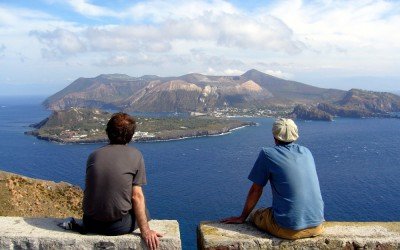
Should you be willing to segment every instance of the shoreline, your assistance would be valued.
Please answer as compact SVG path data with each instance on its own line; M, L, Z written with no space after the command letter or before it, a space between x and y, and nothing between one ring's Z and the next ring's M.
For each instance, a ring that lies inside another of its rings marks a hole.
M180 140L192 139L204 137L215 137L227 135L232 133L233 131L241 129L247 127L253 126L257 126L259 124L255 123L253 124L245 125L234 128L229 130L230 131L213 134L201 135L190 136L178 138L169 139L153 140L146 140L142 141L132 140L134 142L146 143L159 142L177 141Z
M198 131L193 135L187 135L183 134L178 137L174 138L170 138L169 139L167 135L166 138L162 138L162 136L148 137L143 137L133 138L131 142L140 143L165 142L174 141L189 139L193 139L203 137L213 137L226 135L231 133L236 130L251 126L257 126L258 124L254 122L246 122L248 123L237 127L229 128L225 131L219 131L215 133L208 131ZM25 135L30 135L35 137L40 140L41 140L63 144L87 144L106 143L109 141L108 138L95 139L91 140L81 140L71 141L62 139L39 135L35 130L31 131L24 132Z

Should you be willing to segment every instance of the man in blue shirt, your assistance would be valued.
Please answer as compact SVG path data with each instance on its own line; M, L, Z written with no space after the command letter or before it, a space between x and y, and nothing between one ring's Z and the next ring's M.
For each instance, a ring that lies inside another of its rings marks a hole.
M322 222L324 221L323 209L324 205L320 190L318 178L313 157L309 149L303 146L293 143L299 137L297 127L293 120L281 118L275 121L273 125L272 131L275 141L275 146L262 149L248 177L253 183L250 189L241 215L237 217L230 217L221 221L225 223L243 223L254 208L262 194L264 186L270 181L273 199L272 207L258 209L254 211L250 219L257 227L271 234L281 238L290 239L296 239L310 237L318 235L323 232Z

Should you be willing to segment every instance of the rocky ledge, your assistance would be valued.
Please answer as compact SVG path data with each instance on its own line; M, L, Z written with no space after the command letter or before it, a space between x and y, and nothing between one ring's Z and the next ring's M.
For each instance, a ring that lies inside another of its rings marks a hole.
M56 183L52 181L36 179L31 178L7 172L0 171L0 216L15 216L38 217L50 217L63 218L73 216L78 218L82 218L82 204L83 192L81 188L65 182Z
M67 231L57 226L63 220L51 218L34 218L12 217L0 217L0 249L139 249L147 249L145 243L139 235L138 229L132 234L117 236L83 235L71 231ZM151 228L164 235L160 240L160 250L170 250L181 249L181 241L178 221L173 220L153 220L149 222Z
M220 249L302 249L400 249L400 222L328 222L324 223L325 231L321 236L293 241L280 239L272 236L257 229L252 224L223 224L216 222L202 222L198 229L198 239L199 249L213 250Z

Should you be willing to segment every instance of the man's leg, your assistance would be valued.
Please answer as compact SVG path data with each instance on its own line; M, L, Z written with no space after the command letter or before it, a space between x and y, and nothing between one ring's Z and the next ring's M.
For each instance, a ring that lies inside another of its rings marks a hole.
M129 213L125 215L120 219L112 222L105 222L94 220L89 217L84 215L83 219L85 230L86 228L88 232L97 234L113 236L118 235L126 234L132 232L134 229L135 221L135 217Z
M257 210L256 210L250 218L250 219L256 226L256 227L269 233L280 238L288 239L293 240L302 238L306 238L316 236L322 233L324 229L322 224L316 227L309 228L300 230L293 230L280 227L275 221L273 216L273 212L272 208L262 208Z

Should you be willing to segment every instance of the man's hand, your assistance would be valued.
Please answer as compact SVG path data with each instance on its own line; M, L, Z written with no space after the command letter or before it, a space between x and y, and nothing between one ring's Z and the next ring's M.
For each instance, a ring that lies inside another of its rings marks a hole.
M262 194L263 190L263 186L253 183L253 184L249 190L247 198L242 212L240 216L236 217L232 217L226 218L221 220L222 223L233 224L239 224L244 223L246 219L254 208Z
M223 219L220 221L221 223L232 224L241 224L245 222L246 218L244 218L240 216L236 217L231 217Z
M162 235L150 229L145 211L145 200L143 192L141 187L135 185L132 190L132 194L133 210L136 217L137 222L141 232L141 236L150 250L154 250L158 248L159 246L159 241L158 237L162 237Z
M160 244L159 237L163 237L162 236L161 234L156 232L157 231L149 230L147 231L141 232L141 236L146 243L147 247L151 250L154 250L158 249Z

